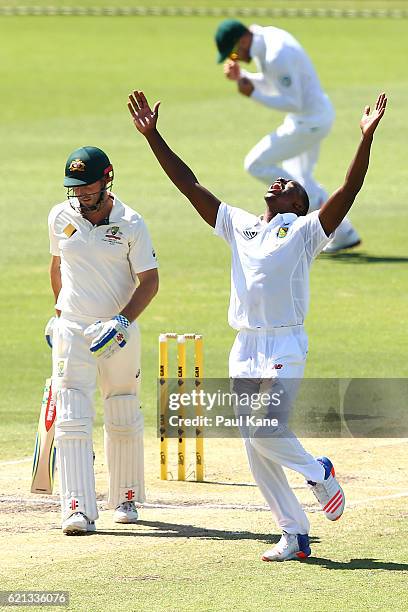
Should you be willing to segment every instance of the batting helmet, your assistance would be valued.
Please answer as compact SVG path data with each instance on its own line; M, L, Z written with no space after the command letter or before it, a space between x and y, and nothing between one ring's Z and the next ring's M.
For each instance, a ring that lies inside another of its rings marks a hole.
M65 165L65 170L64 187L74 187L91 184L106 177L109 181L113 181L113 167L108 157L101 149L91 146L86 146L77 149L70 154Z

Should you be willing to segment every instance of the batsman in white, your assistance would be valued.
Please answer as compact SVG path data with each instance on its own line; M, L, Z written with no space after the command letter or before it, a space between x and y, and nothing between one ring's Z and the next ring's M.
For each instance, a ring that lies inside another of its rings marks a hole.
M321 141L329 134L334 118L334 110L328 97L322 90L318 76L310 59L296 39L289 33L279 28L252 25L248 28L239 21L230 19L222 22L216 31L215 40L219 52L218 62L225 61L224 72L227 78L237 82L238 92L267 107L287 113L282 124L273 132L263 137L247 155L244 164L246 170L253 176L269 185L279 177L298 181L306 190L310 203L309 212L316 210L327 200L328 194L314 179L313 172L318 159ZM322 251L333 254L339 250L356 246L361 242L359 236L346 217L339 226L333 238ZM260 72L254 73L241 69L239 61L249 63L253 58Z
M307 338L303 325L309 302L309 271L312 261L327 243L349 210L362 186L368 167L373 134L385 111L387 99L383 93L379 96L373 113L367 106L360 123L362 137L343 184L318 211L308 214L308 197L304 188L297 182L283 178L273 181L264 197L266 206L264 214L259 217L224 203L202 186L190 168L170 149L157 130L159 102L151 109L143 93L136 90L129 98L128 106L136 127L145 137L158 161L172 182L188 198L202 218L226 241L232 251L231 292L229 323L238 333L230 354L229 369L231 378L250 384L256 393L262 384L278 377L283 383L303 377L307 350ZM293 469L303 475L329 520L337 520L342 515L345 503L344 494L335 476L333 465L327 457L314 458L303 447L293 433L275 436L271 429L271 435L262 438L249 435L244 441L251 471L282 533L280 542L262 555L264 561L281 561L309 556L311 552L309 542L309 521L288 483L283 467Z
M144 502L143 418L139 402L140 372L140 334L137 319L158 291L158 275L156 258L146 226L141 216L122 202L110 190L113 180L113 168L106 154L97 147L85 146L72 152L66 163L64 185L67 189L67 200L53 207L49 215L49 230L51 259L50 274L57 316L51 319L46 328L46 337L53 349L53 388L56 393L56 419L55 438L60 485L63 533L70 535L94 531L98 514L96 500L93 461L92 429L94 414L93 401L98 374L104 405L105 448L109 479L108 506L114 509L114 521L121 523L134 523L138 518L135 502Z

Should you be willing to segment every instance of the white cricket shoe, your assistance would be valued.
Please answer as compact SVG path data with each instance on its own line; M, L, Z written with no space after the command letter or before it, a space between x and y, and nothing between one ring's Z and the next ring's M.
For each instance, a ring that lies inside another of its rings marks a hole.
M77 512L73 514L67 519L63 522L62 526L62 530L64 534L69 535L82 535L87 533L96 531L95 521L91 521L82 513Z
M321 483L315 483L311 481L307 481L308 486L311 490L319 502L325 515L328 520L335 521L339 519L343 513L345 505L345 495L335 476L335 471L332 462L326 457L321 457L316 460L324 466L325 474L324 481Z
M117 523L136 523L138 519L138 514L137 510L133 501L128 502L124 502L118 506L115 510L113 520Z
M339 233L337 229L335 235L321 252L328 254L333 254L341 250L348 249L355 247L361 244L361 240L358 234L354 228L350 224L350 228L345 232L340 232Z
M306 559L311 553L309 538L308 534L289 534L284 531L279 541L274 548L265 551L261 559L268 562L273 561L277 561L279 562L294 559Z

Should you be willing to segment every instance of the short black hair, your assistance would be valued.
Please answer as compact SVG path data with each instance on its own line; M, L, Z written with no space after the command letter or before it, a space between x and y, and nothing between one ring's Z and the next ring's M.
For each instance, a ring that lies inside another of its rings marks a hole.
M303 204L302 210L299 214L299 216L304 216L308 214L310 204L308 195L306 191L302 185L296 181L302 200L302 204Z

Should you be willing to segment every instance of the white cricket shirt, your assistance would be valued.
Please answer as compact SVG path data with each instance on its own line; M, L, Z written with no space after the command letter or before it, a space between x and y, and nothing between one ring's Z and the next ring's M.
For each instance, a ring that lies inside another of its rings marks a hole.
M141 216L114 196L112 209L109 216L109 224L94 226L71 207L68 200L53 207L48 217L50 245L50 251L52 255L61 257L61 271L62 287L56 306L67 317L81 317L110 318L120 312L129 301L138 283L137 274L158 267L148 230Z
M279 327L302 325L308 309L309 301L309 269L313 260L329 241L320 223L318 211L299 217L292 213L278 214L268 223L252 214L221 202L218 212L214 233L226 240L232 251L231 284L231 292L228 316L229 324L235 329L269 329Z
M254 73L241 70L241 74L250 79L255 88L250 98L268 106L292 114L298 118L317 122L321 120L326 121L333 118L334 114L333 108L329 99L322 89L318 76L310 59L296 39L290 33L275 27L264 27L253 25L249 28L252 33L253 37L250 53L260 72Z

